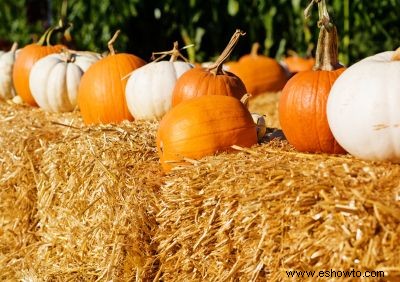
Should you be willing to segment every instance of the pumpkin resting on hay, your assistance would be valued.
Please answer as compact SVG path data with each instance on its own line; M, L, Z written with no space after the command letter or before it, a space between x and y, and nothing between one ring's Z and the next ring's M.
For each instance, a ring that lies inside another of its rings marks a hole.
M249 147L257 143L257 133L256 126L250 113L240 100L232 97L220 95L211 95L209 96L202 96L186 101L175 107L164 116L160 123L157 135L157 148L162 166L167 171L177 164L184 164L184 158L197 159L220 152L233 150L230 146L235 145L245 147Z
M338 59L337 34L336 27L330 23L328 18L328 22L320 27L320 31L316 54L316 63L313 70L309 71L300 72L293 76L285 86L282 92L279 103L279 118L282 129L287 139L298 151L311 152L334 153L345 153L345 151L336 141L330 130L326 113L326 106L329 93L332 86L337 77L344 71L344 67L339 64ZM319 2L319 9L326 9L324 2ZM328 14L324 12L323 15Z

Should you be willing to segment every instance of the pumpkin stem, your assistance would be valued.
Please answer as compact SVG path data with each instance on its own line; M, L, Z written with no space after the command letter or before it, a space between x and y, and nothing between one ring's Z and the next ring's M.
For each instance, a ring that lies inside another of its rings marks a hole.
M14 53L17 49L18 47L18 43L16 42L14 42L10 50L10 52Z
M245 93L240 100L243 105L247 108L248 108L249 101L252 95L249 93Z
M258 54L259 49L260 45L258 42L256 42L252 44L252 46L250 54L252 56L257 56Z
M400 61L400 47L398 47L395 51L392 57L392 60L395 61Z
M74 62L76 59L76 55L77 53L72 51L67 48L62 48L61 53L62 53L66 56L62 59L67 63Z
M313 0L307 8L306 7L305 14L307 18L309 15L310 9L313 3L317 3L319 16L318 26L320 29L316 51L316 55L315 64L312 70L321 70L330 71L343 67L339 64L338 55L338 39L337 30L334 24L330 20L329 14L327 8L325 0Z
M246 33L238 29L237 29L231 38L228 44L225 48L223 52L221 54L217 59L215 63L206 68L210 71L215 75L223 73L222 67L223 63L227 60L237 43L241 35L242 36L246 34Z
M114 48L113 45L115 42L121 31L119 30L118 29L110 40L109 40L107 44L108 44L109 52L110 50L110 55L115 55L116 53Z
M58 25L53 27L48 28L45 32L40 38L38 42L35 44L42 46L45 44L48 46L51 46L51 38L53 34L59 33L63 33L67 30L72 27L72 24L70 23L65 23L64 21L60 20Z
M49 41L48 37L50 33L51 36L52 31L53 33L54 27L49 27L51 28L48 28L40 38L38 42L35 44L42 46L46 43L50 42Z
M170 51L154 52L152 54L152 58L154 61L155 62L159 61L166 57L168 55L170 55L171 56L169 61L171 62L175 62L179 58L188 63L189 62L180 52L181 48L180 50L178 47L178 41L175 41L173 45L173 49L169 50ZM194 45L189 45L182 48L183 49L185 49ZM160 57L156 58L155 59L155 55L161 55Z

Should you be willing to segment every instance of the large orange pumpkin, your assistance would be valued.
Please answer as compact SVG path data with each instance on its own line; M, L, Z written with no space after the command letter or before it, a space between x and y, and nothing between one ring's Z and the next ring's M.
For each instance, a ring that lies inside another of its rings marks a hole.
M237 75L244 83L248 92L254 96L263 93L281 91L288 79L288 75L284 68L274 59L258 53L259 45L258 43L254 43L250 54L245 55L240 58L236 64L231 64L228 70Z
M26 103L32 106L37 106L37 104L31 93L29 85L29 77L31 69L36 61L47 55L54 53L60 52L66 46L58 44L54 46L50 45L50 38L55 28L52 27L48 29L37 43L30 44L21 49L15 61L13 69L13 81L16 92Z
M313 70L309 71L300 72L294 75L285 86L282 92L279 103L279 120L283 131L289 143L293 145L298 151L311 152L336 153L345 153L344 149L336 142L330 129L327 119L326 109L328 96L331 88L335 80L345 70L338 62L337 32L335 26L324 19L325 25L320 26L320 31L316 54L316 63ZM324 5L320 6L323 1L319 3L319 9L325 9Z
M172 105L173 107L184 101L195 97L207 95L221 95L232 96L239 99L247 92L245 86L239 77L227 71L223 71L223 63L229 56L236 44L240 36L244 35L243 31L237 30L236 31L225 49L216 61L215 63L208 67L196 67L184 73L176 82L172 95Z
M162 166L167 171L177 165L185 164L184 158L197 159L220 152L233 151L231 145L236 145L244 147L249 147L257 143L257 133L256 126L249 111L241 101L233 97L222 95L211 95L197 97L183 102L170 110L161 120L157 134L157 146L158 152Z
M119 33L118 31L108 44L111 53L106 57L101 59L90 66L81 79L78 92L78 104L85 124L112 123L117 123L126 120L134 120L128 109L125 96L125 89L127 81L126 76L134 70L146 64L144 60L132 54L122 53L116 55L112 45Z

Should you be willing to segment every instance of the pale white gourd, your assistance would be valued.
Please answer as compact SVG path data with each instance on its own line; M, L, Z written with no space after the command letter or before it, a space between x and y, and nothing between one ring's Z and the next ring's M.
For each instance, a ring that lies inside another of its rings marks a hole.
M132 72L129 77L126 85L125 92L128 109L135 119L159 119L163 117L165 113L171 109L172 105L172 95L173 89L178 78L184 73L193 67L191 64L185 61L177 61L176 59L183 56L179 52L177 42L175 42L173 50L159 53L172 55L170 61L154 61L139 68Z
M383 52L364 59L349 67L335 82L331 90L327 103L327 115L330 128L335 138L342 147L351 154L359 158L369 160L400 162L400 47L396 52L392 51Z
M32 68L29 79L29 84L32 95L39 106L47 111L54 112L66 112L74 110L77 106L77 101L78 89L81 77L88 67L102 57L98 54L90 52L80 52L64 50L64 52L56 54L49 55L37 61Z
M15 91L13 86L12 73L16 55L17 47L17 43L14 43L12 46L10 51L6 52L0 51L0 99L5 99L3 100L12 99L15 95Z

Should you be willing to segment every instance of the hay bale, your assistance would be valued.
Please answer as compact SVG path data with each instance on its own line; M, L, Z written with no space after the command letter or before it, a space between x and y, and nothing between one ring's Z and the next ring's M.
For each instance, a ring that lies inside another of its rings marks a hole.
M225 154L200 160L192 166L176 170L167 176L162 187L157 220L159 227L155 237L158 246L158 256L161 266L158 276L164 281L288 281L285 270L361 270L385 271L385 279L399 279L400 271L400 201L400 168L399 164L365 162L347 156L334 156L296 153L286 142L273 142L244 150L238 154Z
M17 274L25 263L25 256L29 251L29 247L37 241L35 233L36 227L36 188L38 169L37 165L41 160L43 150L47 145L60 137L60 130L51 125L50 121L54 116L37 109L22 106L9 102L0 101L0 108L0 188L0 280L17 280ZM57 117L52 120L63 120L63 117Z
M154 248L151 238L156 226L155 216L157 212L155 203L162 174L155 148L155 135L157 122L138 122L88 127L84 126L79 113L51 114L35 108L16 105L11 103L0 103L0 143L2 150L0 157L0 198L0 280L45 281L71 281L148 280L157 272L158 266L154 258Z
M45 150L39 168L37 190L37 232L38 241L29 260L29 267L24 271L25 279L34 279L39 277L45 281L108 281L112 280L129 281L137 279L150 279L158 266L153 260L153 248L151 238L156 226L155 217L156 211L155 203L161 176L161 170L156 153L154 137L157 122L127 122L117 125L110 125L80 128L68 127L70 133L64 140L50 144Z

